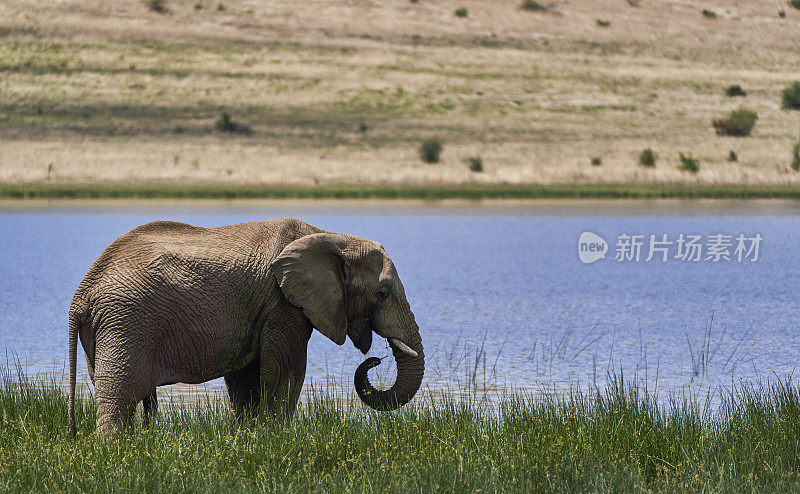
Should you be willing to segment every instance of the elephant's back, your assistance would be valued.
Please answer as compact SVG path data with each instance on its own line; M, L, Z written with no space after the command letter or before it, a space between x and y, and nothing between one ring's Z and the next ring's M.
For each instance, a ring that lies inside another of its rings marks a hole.
M73 305L80 299L91 303L100 297L104 298L122 296L128 298L135 294L131 287L145 287L160 279L170 283L185 282L187 274L181 266L198 267L204 263L210 263L221 268L232 262L237 250L232 235L221 235L217 229L201 227L173 221L156 221L139 226L122 235L109 245L94 262L84 277L76 292Z
M186 223L174 221L163 220L147 223L134 228L119 238L119 240L144 234L187 234L198 233L208 228L191 225Z
M100 277L104 274L118 270L146 265L155 258L163 254L169 253L177 257L191 257L191 251L203 246L202 237L208 236L210 229L174 221L156 221L138 226L119 237L104 250L91 267L86 276Z
M90 303L98 297L114 297L118 294L131 295L130 286L164 285L185 286L206 281L237 281L230 277L255 276L264 275L269 263L293 239L324 230L294 218L283 218L215 227L202 227L174 221L157 221L141 225L122 235L108 246L89 269L77 291L74 301L81 299Z

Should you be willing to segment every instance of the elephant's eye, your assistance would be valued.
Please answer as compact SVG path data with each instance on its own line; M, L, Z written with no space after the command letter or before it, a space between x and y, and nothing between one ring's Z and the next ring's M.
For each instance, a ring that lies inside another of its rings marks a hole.
M386 299L388 297L389 293L389 289L386 287L382 287L376 292L376 296L378 300L382 301Z

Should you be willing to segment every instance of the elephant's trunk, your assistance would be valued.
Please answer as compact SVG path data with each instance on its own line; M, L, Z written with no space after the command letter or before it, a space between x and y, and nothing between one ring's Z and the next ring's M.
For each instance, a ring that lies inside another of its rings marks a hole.
M378 390L370 383L367 373L369 369L380 364L380 359L373 357L369 358L360 364L355 373L354 382L357 394L364 403L374 409L382 411L394 410L408 403L414 396L420 387L424 373L424 355L420 336L416 333L413 341L407 342L417 355L411 356L392 343L393 354L397 365L397 376L395 382L389 390Z

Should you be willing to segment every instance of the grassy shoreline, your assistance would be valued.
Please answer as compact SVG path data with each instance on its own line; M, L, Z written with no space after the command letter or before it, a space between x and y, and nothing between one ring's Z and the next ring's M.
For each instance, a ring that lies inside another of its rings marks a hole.
M77 406L78 436L71 439L66 432L66 402L62 390L40 383L7 379L0 381L0 490L7 492L215 492L233 490L240 492L517 492L611 491L624 492L742 492L797 491L800 487L798 436L800 429L800 392L791 382L757 386L739 385L723 393L720 409L710 412L688 397L666 403L620 379L601 392L585 395L577 392L561 397L511 395L498 405L488 406L477 399L429 402L421 398L397 412L384 414L341 405L340 397L320 393L311 397L289 424L280 425L264 420L243 424L232 422L224 406L199 402L186 408L163 408L153 428L145 429L138 422L132 431L104 438L94 434L95 413L91 397Z
M0 184L0 199L376 199L390 200L395 199L437 200L450 199L472 200L495 199L734 199L800 199L800 187L773 185L755 186L735 185L639 184L553 184L549 185L477 184L447 185L327 185L311 187L210 184L138 183L124 184L27 183L23 184Z

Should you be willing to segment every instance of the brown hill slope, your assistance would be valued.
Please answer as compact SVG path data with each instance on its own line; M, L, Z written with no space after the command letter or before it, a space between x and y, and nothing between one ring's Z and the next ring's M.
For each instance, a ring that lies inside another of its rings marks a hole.
M507 183L633 183L666 182L800 185L800 175L789 168L791 147L800 134L800 112L780 109L780 92L791 80L800 80L800 12L779 1L698 2L687 0L635 0L557 1L545 12L520 10L518 1L372 0L326 1L166 1L167 14L154 12L142 1L6 1L0 7L0 183L46 181L60 182L153 180L308 185L332 183L407 184L482 182ZM742 104L757 110L759 119L750 138L717 137L710 122ZM420 140L435 134L445 141L441 164L424 164L417 155ZM676 169L679 151L699 157L701 169L697 175ZM654 170L638 166L639 152L649 146L660 156ZM239 126L227 133L216 128L224 112ZM472 173L464 160L480 155L486 171ZM723 89L737 83L745 89L747 97L726 97ZM453 15L457 7L468 8L467 18ZM714 10L716 19L705 18L701 9ZM738 162L727 161L730 149L738 153ZM591 166L591 157L601 157L603 166Z

